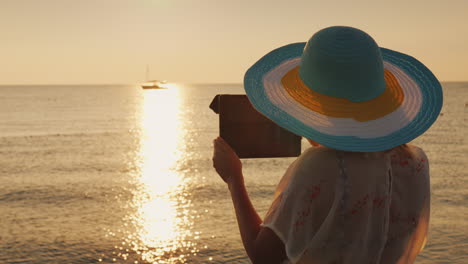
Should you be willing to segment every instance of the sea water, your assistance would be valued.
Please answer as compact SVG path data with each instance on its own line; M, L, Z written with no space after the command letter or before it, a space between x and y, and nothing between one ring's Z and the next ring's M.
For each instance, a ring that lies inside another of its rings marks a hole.
M218 134L218 116L207 107L216 94L244 94L242 84L196 85L173 84L166 90L145 90L133 85L85 86L0 86L0 263L250 263L243 248L228 190L212 167L212 141ZM431 129L413 142L425 150L430 160L432 188L430 232L427 244L415 263L468 263L468 204L467 143L468 83L443 83L445 102L440 117ZM270 204L275 186L293 158L243 160L243 165L247 189L258 212L263 217Z

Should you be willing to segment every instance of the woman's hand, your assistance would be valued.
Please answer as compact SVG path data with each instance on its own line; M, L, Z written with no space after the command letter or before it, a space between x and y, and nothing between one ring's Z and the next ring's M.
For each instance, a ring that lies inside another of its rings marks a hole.
M225 182L229 185L240 183L243 183L242 168L242 164L239 158L235 152L221 137L217 137L214 141L213 166L217 172Z

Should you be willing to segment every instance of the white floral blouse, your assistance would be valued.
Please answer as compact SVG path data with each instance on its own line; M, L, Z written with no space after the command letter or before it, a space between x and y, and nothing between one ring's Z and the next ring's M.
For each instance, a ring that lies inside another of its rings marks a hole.
M278 185L274 200L264 220L263 226L272 229L285 244L288 260L284 263L305 263L309 264L338 263L363 264L412 263L424 246L428 229L430 201L429 167L427 157L421 149L414 146L405 145L386 152L368 153L360 153L344 152L322 147L309 148L290 166Z

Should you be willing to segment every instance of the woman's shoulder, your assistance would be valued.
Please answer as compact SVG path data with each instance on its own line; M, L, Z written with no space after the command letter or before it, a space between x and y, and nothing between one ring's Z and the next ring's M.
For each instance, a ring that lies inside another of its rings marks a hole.
M321 171L323 172L327 170L332 170L330 169L336 170L338 161L337 151L333 149L325 147L311 147L307 149L300 155L296 161L296 168L300 170L306 170Z
M332 160L336 160L337 154L337 150L326 147L320 146L318 147L310 147L303 152L299 157L298 160L305 161L317 161Z
M310 147L301 154L290 167L283 178L284 182L279 184L291 192L295 192L300 193L319 186L324 190L326 189L333 188L335 182L339 174L338 162L336 154L336 150L324 147Z
M421 147L411 144L406 144L408 148L414 152L422 155L426 155L424 151Z
M425 152L421 147L411 144L406 144L396 148L394 149L399 150L401 151L396 151L396 153L401 153L401 152L409 154L412 157L418 159L427 159L427 156Z

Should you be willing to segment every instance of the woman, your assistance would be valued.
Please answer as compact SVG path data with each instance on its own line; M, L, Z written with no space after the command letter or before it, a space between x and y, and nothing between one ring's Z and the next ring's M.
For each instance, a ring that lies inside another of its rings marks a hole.
M263 221L252 206L244 185L241 162L230 146L220 138L215 139L213 165L230 190L244 247L252 263L412 263L424 246L427 235L430 203L429 169L427 157L420 148L407 144L428 129L436 121L442 106L442 89L436 78L422 63L407 55L379 47L373 39L363 31L349 27L329 27L318 32L306 43L294 43L275 50L264 56L247 71L244 82L247 95L255 108L280 126L308 139L315 146L306 150L288 169L278 185L272 205Z

